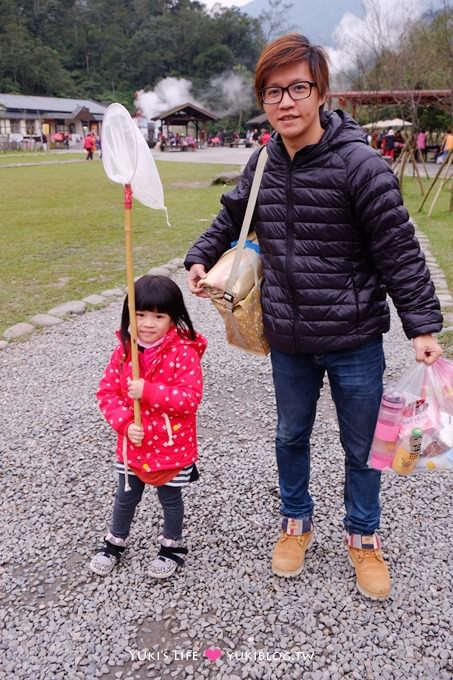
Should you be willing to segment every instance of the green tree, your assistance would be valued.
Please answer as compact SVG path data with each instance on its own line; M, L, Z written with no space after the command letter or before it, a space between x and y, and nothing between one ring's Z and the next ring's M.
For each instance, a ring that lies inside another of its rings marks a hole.
M283 0L268 0L268 4L267 9L262 12L259 17L263 34L266 42L270 41L281 35L294 30L294 26L288 22L288 14L293 7L293 3L288 3Z
M357 47L356 67L352 75L352 88L357 89L366 89L413 90L414 94L410 103L396 102L394 108L388 111L389 115L402 114L418 126L422 112L416 90L429 89L450 89L452 96L445 109L449 116L453 115L453 10L446 2L442 10L427 13L415 21L409 18L402 24L399 34L393 36L393 40L388 39L390 28L379 14L378 5L368 4L374 7L374 12L369 15L373 25L369 32L370 40L361 42Z
M75 94L99 98L109 92L114 99L117 93L126 98L139 89L152 87L160 80L168 76L185 77L205 85L211 77L241 65L252 71L263 43L259 22L238 10L219 7L211 14L199 0L17 0L0 0L1 25L0 30L0 90L49 95Z
M224 44L216 43L197 55L193 61L195 74L205 79L232 68L234 64L234 55L231 49Z
M264 41L259 20L247 16L238 9L239 8L220 8L214 13L211 27L212 35L215 36L215 42L225 45L231 50L234 55L236 64L241 64L250 69L254 69L258 57L261 51Z

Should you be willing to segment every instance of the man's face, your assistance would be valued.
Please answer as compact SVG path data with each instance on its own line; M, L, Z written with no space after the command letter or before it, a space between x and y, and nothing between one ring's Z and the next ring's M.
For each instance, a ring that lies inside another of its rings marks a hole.
M318 143L323 133L319 117L319 108L323 101L316 86L313 86L310 96L305 99L293 100L285 90L283 97L279 103L271 104L263 104L263 108L272 127L279 132L288 151L292 156L298 150L307 145ZM302 61L276 68L270 74L265 83L265 87L272 87L276 86L285 88L296 83L301 83L305 81L313 82L313 78L307 62Z

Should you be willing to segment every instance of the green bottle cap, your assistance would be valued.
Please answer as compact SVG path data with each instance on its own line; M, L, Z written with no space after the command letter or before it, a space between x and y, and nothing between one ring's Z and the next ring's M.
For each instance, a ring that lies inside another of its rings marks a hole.
M423 430L419 428L413 428L411 432L411 436L415 438L419 438L423 436Z

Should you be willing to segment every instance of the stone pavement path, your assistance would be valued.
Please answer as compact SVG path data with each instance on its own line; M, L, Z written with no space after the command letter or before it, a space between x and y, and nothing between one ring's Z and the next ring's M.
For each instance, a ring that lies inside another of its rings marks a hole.
M162 152L156 149L152 150L153 157L157 160L162 161L193 163L229 164L244 166L255 149L242 147L234 148L227 147L209 147L193 152L168 151ZM26 163L22 162L23 154L16 159L12 160L6 164L0 164L0 169L5 168L31 165L54 164L63 162L66 163L77 163L86 161L85 156L81 156L81 150L76 151L57 151L60 156L66 156L65 160L52 160L46 161L44 156L40 156L40 160ZM430 162L425 164L418 163L417 168L421 177L426 179L426 171L431 179L435 175L440 167L434 163ZM412 164L407 164L405 168L405 175L410 176L414 176L414 170ZM100 158L97 153L94 160L99 162ZM72 157L77 153L77 158ZM451 168L449 174L453 173Z
M335 416L326 385L321 396L313 436L312 492L316 502L317 538L300 578L284 581L270 574L270 553L278 532L278 495L273 447L275 413L269 361L237 353L226 345L220 319L209 303L186 297L196 327L206 335L210 344L204 361L205 395L199 418L201 480L186 493L186 531L190 553L185 569L167 583L147 578L146 565L154 555L160 520L155 495L148 489L138 514L126 559L114 575L101 581L86 569L93 550L107 527L115 486L110 464L115 438L98 414L93 394L114 342L113 334L119 322L121 303L114 295L109 306L74 317L9 346L0 355L0 396L2 483L0 515L4 526L0 567L0 680L54 680L204 678L232 680L266 679L445 680L452 677L452 476L447 473L402 479L384 475L382 492L383 510L381 533L394 578L393 596L385 603L366 602L355 590L353 575L341 543L343 459ZM396 377L413 362L413 351L394 314L392 330L386 337L387 381ZM450 293L424 236L419 234L444 308L452 304ZM172 274L184 290L184 277L181 271ZM198 154L171 154L182 161Z
M93 550L108 525L115 486L111 463L115 437L97 412L94 393L111 350L120 316L120 300L40 332L0 353L2 496L0 508L3 530L0 566L0 678L6 680L53 680L209 678L217 680L301 680L378 680L446 680L452 677L452 476L447 473L404 478L384 475L382 494L383 508L381 533L394 578L393 596L385 603L365 601L357 592L341 539L343 459L335 416L326 385L321 396L313 437L312 491L316 504L317 538L308 556L304 572L297 579L281 580L270 572L270 554L278 532L278 497L273 444L275 413L269 361L241 354L226 345L220 318L209 303L190 296L186 301L197 328L208 337L209 347L204 360L205 395L199 418L201 479L186 492L186 537L190 552L185 568L169 581L160 582L147 577L147 563L155 554L160 517L153 489L147 490L134 525L127 556L115 574L102 580L86 569ZM386 336L387 380L397 377L413 360L412 349L394 316L392 331ZM176 281L185 289L183 272L175 273Z

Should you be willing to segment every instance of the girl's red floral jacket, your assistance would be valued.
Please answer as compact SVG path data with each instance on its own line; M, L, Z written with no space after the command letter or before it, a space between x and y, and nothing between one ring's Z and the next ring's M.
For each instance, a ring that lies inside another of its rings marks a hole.
M145 381L141 405L141 417L145 435L141 446L136 446L127 440L128 463L131 468L147 472L183 468L197 461L196 412L202 399L202 374L200 360L207 346L205 338L197 333L195 341L179 334L173 327L167 334L158 349L147 349L139 353L140 375ZM125 359L123 346L119 345L115 348L100 383L97 395L99 406L106 420L118 434L116 454L119 461L123 461L122 447L127 428L134 421L133 400L128 397L127 379L133 376L130 357Z

